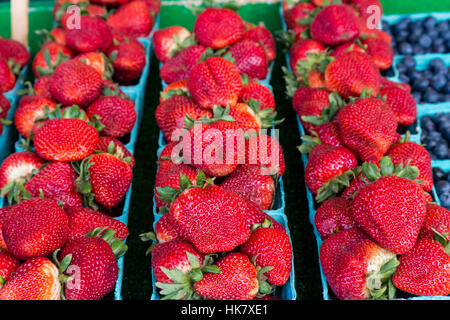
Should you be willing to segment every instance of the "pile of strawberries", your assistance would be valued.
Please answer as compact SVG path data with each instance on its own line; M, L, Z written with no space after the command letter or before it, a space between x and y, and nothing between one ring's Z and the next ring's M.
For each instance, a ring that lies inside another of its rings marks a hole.
M392 82L382 76L384 70L391 66L393 55L389 36L382 31L372 28L370 8L375 6L382 12L379 0L348 0L342 1L311 1L290 5L288 1L283 4L283 16L290 31L284 34L284 39L295 41L290 50L289 63L293 74L287 74L288 92L293 95L293 106L307 135L302 137L304 141L299 150L309 154L305 169L305 181L309 190L315 197L317 210L314 219L315 225L323 240L320 250L321 265L328 284L339 299L383 299L408 296L407 294L433 296L450 294L450 211L432 203L431 191L433 184L430 155L423 146L409 141L407 127L416 121L417 109L407 84Z
M264 130L277 124L274 98L270 89L257 81L267 75L267 62L276 57L273 39L267 28L247 25L234 11L223 8L208 8L198 15L194 28L194 35L182 27L171 27L156 31L153 38L156 55L164 62L160 70L162 79L168 83L160 97L160 104L156 110L156 120L168 144L160 151L155 187L155 202L161 216L156 223L154 233L142 234L142 239L156 242L151 246L152 267L159 293L166 299L211 299L215 300L244 299L280 299L273 295L274 287L284 285L288 280L292 265L292 245L284 227L263 210L271 210L274 202L278 179L283 175L285 168L282 149L276 138ZM248 45L257 49L245 55L233 53ZM191 42L190 37L199 43L191 45L177 53L183 43ZM231 61L217 51L229 52L235 58ZM259 59L252 59L258 50L265 54ZM253 34L256 41L245 39ZM257 70L265 71L259 74L253 72Z

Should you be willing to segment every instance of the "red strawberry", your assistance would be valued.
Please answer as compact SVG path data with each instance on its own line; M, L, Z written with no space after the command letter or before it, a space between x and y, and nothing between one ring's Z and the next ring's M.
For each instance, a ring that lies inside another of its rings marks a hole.
M35 123L36 122L44 118L46 109L50 112L56 110L57 104L53 99L35 95L26 95L21 98L14 117L14 123L20 135L25 138L31 138L32 130Z
M392 65L394 56L394 52L392 46L387 42L383 39L375 37L368 37L362 41L362 45L366 46L366 51L369 56L371 56L373 60L378 67L383 70L389 69Z
M272 267L272 269L264 273L264 276L267 277L267 281L271 284L280 286L285 284L289 278L289 274L292 268L292 246L286 232L271 228L261 227L253 231L248 241L241 246L240 251L246 255L249 259L255 259L256 266L261 268Z
M59 194L55 196L49 197L54 200L66 211L77 208L81 208L84 206L83 199L82 195L80 193L76 192L72 192L68 193L65 193Z
M131 0L91 0L92 3L95 3L100 5L113 6L119 6L123 4L127 3Z
M273 177L266 174L264 170L258 165L241 165L229 175L226 178L219 186L223 189L237 193L242 198L246 201L251 201L259 205L264 210L270 210L274 200L276 188L276 183Z
M1 230L3 223L4 220L6 216L10 211L12 207L13 206L6 206L2 208L0 208L0 247L1 251L6 252L4 253L8 252L8 250L2 234Z
M181 237L176 229L176 226L168 219L170 219L169 215L165 214L156 222L155 227L155 234L157 239L159 243L161 243L174 240L181 239Z
M132 131L135 125L137 118L134 102L117 96L105 96L99 98L90 105L89 106L86 111L87 115L91 118L97 115L99 120L102 124L104 126L100 134L110 137L117 138L124 136Z
M354 40L360 35L360 22L354 11L351 7L344 5L329 5L320 10L313 20L310 27L310 32L313 39L322 43L333 46Z
M273 218L261 209L260 205L257 204L253 202L247 201L247 224L249 228L255 227L255 225L261 226L265 223L267 219L270 223L272 228L283 231L285 232L285 228Z
M62 62L70 59L73 57L73 53L67 47L56 42L47 42L35 56L33 60L32 66L33 72L36 78L46 75L51 75L54 71L57 66Z
M183 48L183 42L191 36L190 31L185 28L181 26L171 26L166 28L156 30L153 35L152 40L155 54L157 58L160 62L165 62L171 58Z
M121 83L125 83L133 81L140 78L141 75L146 64L146 54L145 49L139 41L135 40L134 41L128 40L112 46L107 50L107 54L112 61L114 72L113 76L115 80Z
M199 45L193 45L182 50L173 57L167 60L162 66L160 70L160 75L162 80L168 84L181 80L188 79L191 71L193 67L197 64L197 61L201 59L202 54L206 49L206 47Z
M100 151L110 153L122 160L128 159L130 160L129 165L133 170L135 163L135 159L131 152L130 152L122 142L114 138L106 137L99 137L99 139L96 147L96 151Z
M368 235L358 228L353 228L341 231L325 239L320 248L320 259L323 272L331 288L338 298L344 300L352 300L392 298L392 285L388 282L398 264L395 254L383 248L370 239Z
M303 72L301 72L303 65L309 64L307 67L310 69L307 71L312 71L319 68L315 64L315 60L319 60L316 62L320 62L322 61L321 57L325 54L326 47L319 42L313 40L307 39L302 39L295 42L291 47L289 53L289 64L291 69L294 74L298 77L302 76ZM299 66L299 61L305 62L304 64Z
M146 3L149 9L153 16L156 16L160 11L161 5L161 1L159 0L133 0L136 1L140 1Z
M254 26L247 30L244 34L243 38L245 39L252 40L256 42L261 46L262 46L265 51L267 61L271 62L271 61L275 60L276 56L276 47L275 40L271 33L268 29L263 26Z
M246 140L246 147L245 164L257 164L263 167L266 173L272 175L276 174L279 178L284 174L285 166L283 150L276 136L272 135L260 134L260 135L251 137L250 139Z
M336 146L340 146L342 145L340 139L338 130L337 125L333 122L328 122L330 123L325 123L318 126L313 131L317 134L317 138L322 142L320 143Z
M71 105L75 104L81 107L85 107L95 100L102 94L103 82L101 75L92 67L78 60L74 59L62 63L56 67L49 85L50 92L55 99L64 105Z
M30 54L27 48L21 43L15 40L9 39L0 39L0 60L2 57L5 61L9 62L13 65L18 65L21 69L29 63L30 59Z
M366 98L362 99L358 99L342 108L336 116L342 144L350 149L363 161L370 161L374 162L379 161L393 143L398 140L399 136L396 132L397 126L397 122L391 109L387 104L380 100L372 98Z
M57 119L53 120L49 120L36 134L34 138L34 145L37 154L44 159L51 161L75 161L82 160L93 152L98 142L98 134L97 130L82 120L78 119Z
M19 203L12 208L3 220L2 231L3 236L8 249L13 255L19 259L25 260L30 258L49 255L66 243L69 231L67 214L60 208L54 200L41 198L33 198Z
M275 100L271 90L267 87L261 84L256 82L252 82L245 85L242 89L239 96L239 101L249 104L247 103L252 99L260 103L259 109L266 109L271 108L269 109L275 110Z
M170 142L179 140L181 131L180 130L184 128L184 124L185 116L187 115L193 119L198 120L202 117L211 118L212 114L211 110L207 110L199 107L191 98L183 95L176 95L159 104L156 110L156 120L160 129L163 134L166 141Z
M207 47L211 47L213 49L220 49L228 46L242 39L245 29L243 21L237 13L229 9L217 8L208 8L198 15L194 25L194 33L198 43Z
M53 99L53 98L49 90L49 84L51 80L51 76L49 75L47 76L42 76L36 79L35 83L33 88L35 95L44 97L48 99Z
M237 103L242 86L241 78L238 69L229 61L219 57L211 57L206 59L206 61L198 64L193 67L189 75L188 84L189 91L194 101L204 108L212 109L214 105L228 106L232 106Z
M417 167L419 171L419 175L417 179L421 181L420 186L426 191L431 192L433 185L433 175L431 165L431 160L430 155L424 146L417 144L413 142L402 142L404 143L395 144L387 151L386 156L390 157L394 165L402 163L405 167L409 162L409 165Z
M67 47L73 51L78 53L83 52L100 51L104 51L111 45L113 38L112 34L106 22L101 18L82 15L80 18L80 28L66 28L66 39Z
M19 182L23 179L23 182L27 180L32 176L33 170L37 170L46 162L34 153L25 151L23 152L19 152L13 153L6 158L1 165L0 170L0 189L2 189L8 184L10 184L16 181ZM7 190L4 190L3 193Z
M316 227L322 238L326 238L338 232L355 227L357 227L357 223L354 220L351 214L352 201L339 197L327 200L318 208L314 217L314 222Z
M363 21L367 21L371 16L374 12L374 9L370 7L372 6L376 6L378 10L377 12L379 13L380 17L382 16L383 10L382 6L379 0L350 0L352 1L348 1L350 5L355 6L358 11Z
M152 29L153 27L153 18L148 7L145 2L137 1L134 1L120 6L118 10L107 18L107 23L113 32L116 32L122 34L127 37L147 37Z
M61 290L61 285L59 281L59 270L48 258L42 257L36 257L25 262L18 267L14 273L0 291L0 300L60 300Z
M411 92L411 88L408 84L404 83L400 83L389 80L387 78L383 77L381 77L381 88L396 87L400 88L404 90L409 93Z
M189 80L186 79L174 82L173 82L167 85L163 90L160 95L159 103L160 102L161 103L174 96L179 95L184 95L189 96L189 91L187 85L188 81Z
M68 239L69 241L84 237L87 234L96 228L107 228L116 231L115 237L116 237L123 241L127 238L129 233L126 225L122 222L116 219L112 218L97 211L87 208L75 208L68 211L69 221L69 234Z
M335 146L319 144L311 149L306 167L305 168L305 183L318 202L322 202L332 197L338 192L348 185L349 180L354 177L354 173L352 169L356 168L358 164L356 156L348 149L342 146Z
M256 42L248 39L244 39L234 44L233 44L227 52L234 58L237 69L240 74L246 74L250 77L262 80L266 78L268 73L268 66L265 52L262 46Z
M386 102L391 108L396 118L399 125L406 126L413 124L417 117L417 106L415 100L412 95L403 89L395 86L390 87L380 88L380 95L386 98Z
M257 272L254 266L246 256L240 253L228 253L225 257L219 260L215 265L220 269L220 273L208 273L204 274L202 279L198 282L194 283L194 290L201 297L212 300L250 300L256 297L258 293L259 287L258 283Z
M283 122L285 119L276 120L277 113L270 108L261 108L259 102L255 100L251 100L245 103L239 102L230 108L229 114L244 131L249 132L255 132L257 135L263 129L267 129L279 124Z
M310 14L314 11L315 7L313 4L307 3L298 3L288 10L283 11L283 17L288 29L294 29L296 26L300 25L302 20L308 18Z
M0 93L8 92L9 91L13 89L16 83L16 77L14 74L11 70L7 63L4 59L0 58Z
M19 266L20 265L20 261L16 259L11 255L8 253L1 251L0 252L0 289L10 277Z
M392 279L394 285L401 290L417 295L436 296L446 296L450 294L450 259L447 243L445 247L440 243L434 240L428 239L420 239L411 250L403 255L399 258L400 263Z
M11 108L11 103L1 92L0 94L0 119L6 119L8 116L9 111Z
M346 99L351 96L355 97L359 97L364 91L372 97L378 95L379 91L381 78L379 73L379 69L373 61L371 57L364 53L356 51L353 51L346 53L330 63L325 70L325 77L327 88L331 91L337 91L342 98Z
M420 231L419 238L424 238L435 239L435 233L433 229L442 235L446 235L446 239L450 241L450 234L449 236L450 228L450 211L447 209L436 204L431 203L427 203L426 208L426 215L422 226Z
M112 71L112 66L110 61L106 57L103 53L97 52L88 52L80 54L75 58L97 70L97 72L101 75L103 79L111 79L113 70Z
M363 47L354 42L348 42L343 44L342 44L334 48L330 55L331 56L335 58L337 58L348 52L355 51L366 53L366 52Z

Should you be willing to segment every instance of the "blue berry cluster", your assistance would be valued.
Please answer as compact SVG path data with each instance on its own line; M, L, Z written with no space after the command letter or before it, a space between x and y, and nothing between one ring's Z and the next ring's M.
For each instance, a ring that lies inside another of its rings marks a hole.
M423 19L417 20L413 20L409 17L403 18L394 25L390 25L385 21L382 22L382 28L391 36L393 43L394 53L404 55L415 55L429 53L450 53L450 20L442 21L437 21L435 17L430 16Z
M438 159L450 159L449 149L450 133L450 113L439 113L433 116L426 116L422 117L420 123L422 130L421 141L430 154L430 155L433 160Z
M405 56L396 67L399 73L399 80L410 85L411 87L411 93L417 103L437 103L450 101L450 66L447 67L442 59L438 58L432 59L425 70L417 70L416 65L416 60L411 56Z
M436 191L442 206L448 209L450 209L450 174L445 172L441 169L439 168L433 168L433 180Z

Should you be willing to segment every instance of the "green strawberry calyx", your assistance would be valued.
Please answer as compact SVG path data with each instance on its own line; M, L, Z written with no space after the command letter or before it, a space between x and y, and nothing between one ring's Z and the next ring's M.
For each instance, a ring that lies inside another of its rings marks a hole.
M307 59L303 59L298 61L295 67L295 74L298 75L300 81L305 85L309 85L308 76L310 71L318 71L323 74L326 68L335 58L331 56L328 50L318 53L314 53L308 52L306 53Z
M443 234L439 232L433 228L431 228L435 235L435 240L438 242L444 247L444 251L449 255L450 255L450 242L448 239L448 237L449 233L445 233Z
M188 90L180 89L169 89L169 90L165 92L163 91L160 92L160 96L165 100L169 99L175 96L183 95L190 98L191 96Z
M366 278L366 284L369 291L369 299L378 300L394 299L396 290L391 280L392 276L396 270L400 263L395 255L389 260L385 263L377 270L375 270L368 274Z
M206 116L202 117L197 120L193 118L189 115L187 114L185 115L184 124L184 129L188 130L194 127L195 125L200 124L211 124L215 122L220 121L234 122L236 120L230 115L229 114L230 110L230 106L228 104L225 108L223 107L218 105L214 105L213 108L213 117L211 118L207 118Z
M243 101L244 103L248 105L258 119L261 125L261 128L266 129L271 128L284 122L285 118L276 120L278 114L277 113L277 112L270 108L266 108L262 109L260 107L261 102L256 100L252 98L249 98L251 99L247 101Z
M345 102L339 95L336 91L330 93L329 98L329 105L321 110L321 116L311 115L310 116L306 115L301 116L301 120L305 122L310 123L317 126L323 124L330 122L335 115L341 108L345 106Z
M73 280L73 277L65 274L69 267L72 259L72 254L69 254L64 257L61 261L58 257L59 253L60 253L61 249L58 249L53 252L52 256L52 260L54 264L55 264L59 271L58 280L60 282L62 287L61 292L61 300L66 300L65 295L65 284Z
M107 227L106 227L101 228L99 227L94 229L85 236L88 237L98 237L102 239L108 243L110 245L113 252L116 258L117 259L118 259L124 255L128 249L128 246L119 238L113 236L116 234L116 231Z
M311 135L303 135L301 138L303 141L301 145L296 148L303 154L308 154L315 145L322 144L322 142L318 135L315 131L311 131Z
M330 199L334 197L338 194L345 188L349 186L351 180L356 177L359 173L361 169L360 167L356 167L345 172L335 177L331 180L327 182L321 187L319 189L315 198L318 203L320 203L326 200Z
M275 267L271 266L266 266L262 267L257 264L257 259L259 254L256 254L256 255L252 257L251 262L254 266L256 270L257 274L258 286L258 292L257 297L261 297L269 294L272 293L273 289L273 285L269 284L270 283L266 280L268 279L265 273L273 269Z

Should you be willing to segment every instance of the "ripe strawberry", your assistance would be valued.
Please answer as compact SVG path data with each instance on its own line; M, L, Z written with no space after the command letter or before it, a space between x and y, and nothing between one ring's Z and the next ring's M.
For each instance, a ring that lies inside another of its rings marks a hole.
M450 294L450 259L447 242L445 242L445 247L440 243L434 240L428 239L419 239L412 249L399 257L400 264L392 279L394 285L401 290L417 295L436 296L446 296Z
M8 253L1 251L0 252L0 289L10 277L19 266L20 265L20 261L16 259L11 255Z
M289 54L289 64L292 71L296 77L301 77L303 74L302 69L309 71L317 70L321 68L319 65L316 65L316 60L320 63L325 62L326 47L319 42L313 40L307 39L300 39L293 44L290 49ZM299 65L300 60L305 63Z
M244 34L245 28L243 21L237 13L229 9L219 8L207 8L197 16L193 29L197 42L203 46L210 47L215 50L223 48L233 44L242 39Z
M373 60L378 67L383 70L389 69L392 65L394 56L394 52L392 46L387 42L383 39L375 37L368 37L361 42L366 48L366 53L371 56Z
M0 58L0 93L4 93L9 91L13 89L16 83L16 77L12 71L11 70L7 63L4 59Z
M48 258L42 257L36 257L25 262L19 266L10 278L0 290L0 300L60 300L61 290L61 285L58 278L59 276L59 270Z
M300 25L302 20L308 18L311 13L315 10L315 6L313 4L307 3L297 3L291 8L283 12L283 17L288 29L293 29L297 26Z
M106 52L108 56L112 61L114 71L113 78L120 83L125 83L134 81L140 77L146 64L146 54L145 49L139 41L135 40L128 40L112 46Z
M358 226L354 220L351 214L352 201L339 197L335 197L337 198L330 199L323 202L317 210L314 219L314 223L318 232L322 238L326 238L340 231L356 227Z
M246 147L245 164L257 164L264 168L265 174L276 175L280 177L284 174L285 168L285 164L283 150L276 136L272 135L260 134L260 135L251 137L250 139L246 140Z
M37 132L34 138L34 145L37 154L44 159L51 161L75 161L82 160L93 152L98 142L98 134L97 130L82 120L78 119L55 119L49 121L41 128Z
M316 127L312 133L312 136L302 136L303 143L300 151L303 153L309 153L311 149L305 149L304 147L308 148L311 147L311 148L316 144L320 143L328 145L337 146L341 146L341 143L337 126L334 122L329 122L320 125Z
M337 58L348 52L355 51L366 53L364 46L362 46L355 42L347 42L345 43L340 45L334 48L330 55L331 56L335 58Z
M51 75L55 69L61 62L66 61L74 57L72 51L65 46L60 44L56 42L47 42L34 57L32 65L33 72L36 78L46 75Z
M402 163L405 167L409 163L410 166L414 166L418 168L419 174L417 179L421 181L420 186L426 191L431 192L433 185L433 175L431 165L431 160L430 155L424 146L409 141L393 145L387 152L386 155L390 157L394 165Z
M199 45L194 45L186 48L182 50L173 57L167 60L162 66L160 70L160 75L162 80L168 84L189 78L190 73L193 68L201 58L202 54L206 49L206 47Z
M109 60L103 53L97 52L88 52L80 54L75 58L86 64L94 68L101 75L103 79L111 79L113 71L111 62Z
M260 226L262 226L264 223L267 224L267 219L272 228L285 232L285 228L273 218L261 209L260 205L250 201L247 201L247 224L249 228L255 228L255 225Z
M399 87L394 86L390 87L380 88L380 96L384 97L386 98L386 102L391 108L394 114L399 125L403 126L407 126L413 124L417 117L417 106L415 101L412 95Z
M379 92L381 77L380 79L379 69L373 61L371 57L364 53L356 51L352 51L344 54L329 64L325 71L325 79L328 90L332 91L336 90L343 99L347 99L351 96L355 97L359 97L364 91L368 94L373 97L377 96Z
M356 168L358 164L356 156L348 149L342 146L337 147L329 145L318 144L311 149L305 171L305 183L318 202L322 202L332 197L338 192L348 185L349 181L354 177L354 173L352 169Z
M244 33L243 38L244 39L252 40L259 44L263 48L265 52L267 61L270 62L276 59L276 45L275 40L271 33L268 29L263 26L253 26Z
M267 175L263 169L258 165L241 165L229 175L226 178L219 186L223 189L237 193L242 198L246 201L251 201L259 205L264 210L270 210L273 204L276 190L276 183L273 176Z
M131 152L130 152L122 142L114 138L106 137L99 137L99 139L95 151L100 151L109 153L114 155L122 160L130 160L129 163L130 167L133 169L135 165L135 159Z
M95 3L100 5L111 6L119 6L123 4L127 3L131 0L91 0L92 3Z
M395 254L383 248L370 239L368 235L358 228L351 228L334 234L324 240L320 248L320 259L323 272L331 288L338 298L344 300L355 300L372 299L393 298L393 291L392 285L389 280L398 265L398 261Z
M238 70L233 63L220 57L211 57L206 59L206 61L198 64L193 67L189 75L188 84L189 91L194 101L204 108L212 109L214 105L228 106L233 106L237 103L242 86L241 78Z
M402 254L411 250L417 239L426 213L425 202L422 189L417 182L408 179L417 177L418 171L416 167L394 166L388 156L380 159L380 170L373 164L363 164L363 173L366 179L373 181L359 190L354 197L352 209L352 214L357 223L378 243L384 248L398 254Z
M52 76L52 79L49 84L50 93L56 100L64 105L71 105L75 104L81 107L85 107L98 98L102 92L103 82L101 75L92 67L78 60L74 59L72 60L66 61L57 66Z
M313 20L310 27L310 32L313 39L327 45L333 46L355 40L360 35L360 22L354 10L350 7L346 5L329 5L320 10Z
M239 102L230 108L229 114L244 131L249 132L255 132L257 135L263 129L267 129L279 124L282 123L285 119L276 120L277 114L273 109L269 108L261 108L259 102L255 100L251 100L246 103Z
M30 54L27 48L21 43L15 40L11 39L0 39L0 59L2 58L9 63L13 65L18 65L21 70L24 67L29 63L30 59Z
M155 227L155 234L157 239L159 243L163 243L169 241L177 240L178 239L182 239L177 230L176 231L176 226L168 219L170 219L169 215L165 214L156 222Z
M156 16L160 11L161 5L161 1L159 0L133 0L136 1L140 1L146 3L149 8L149 9L153 16Z
M42 96L32 95L26 95L21 98L14 117L14 123L20 135L25 138L32 138L32 129L35 123L36 122L44 118L46 109L51 112L55 110L57 106L57 102L50 98L46 98Z
M11 108L11 103L1 92L0 94L0 119L6 119L8 116L9 111Z
M371 18L371 14L373 14L374 9L369 7L374 6L376 6L381 17L383 10L382 6L379 0L352 0L347 2L351 5L356 8L362 20L367 23L366 21L370 18Z
M87 115L92 118L96 115L104 127L101 132L101 134L109 137L116 138L122 137L131 132L135 125L137 118L134 102L117 96L105 96L99 98L89 105L86 111Z
M72 192L68 193L65 193L59 194L55 196L49 197L52 199L56 201L63 209L66 212L73 209L83 208L84 204L83 202L83 198L81 194L77 192Z
M8 250L2 234L1 230L3 223L4 220L6 216L10 211L13 206L11 205L9 206L5 206L2 208L0 208L0 250L5 253L9 251Z
M411 92L411 88L408 84L404 83L400 83L389 80L387 78L383 77L381 77L381 88L397 87L402 89L409 93Z
M246 74L250 77L262 80L266 78L268 73L268 65L265 52L262 46L258 43L252 40L244 39L238 42L237 42L230 47L227 52L234 58L237 69L240 74Z
M419 238L424 238L435 239L435 233L433 229L442 235L446 235L446 239L450 241L450 234L449 236L450 228L450 211L445 208L433 203L426 203L426 215L422 226L420 231Z
M256 269L247 257L240 253L229 253L217 262L216 266L220 269L220 273L205 273L201 281L194 283L194 291L201 297L212 300L250 300L256 297L258 293L259 287Z
M182 95L189 96L189 91L187 86L188 80L186 79L178 81L174 82L173 82L167 85L160 94L160 98L159 100L160 104L165 101L174 96L178 95Z
M113 38L112 34L106 22L102 18L83 15L80 18L80 24L81 28L66 28L66 39L67 47L73 51L78 53L96 51L104 51L111 45Z
M34 94L38 96L41 96L48 99L53 99L53 98L49 90L49 84L52 78L49 74L48 76L42 76L36 79L34 84L33 91L34 89Z
M170 142L179 140L180 136L180 130L184 128L184 124L185 116L187 115L193 119L198 121L201 117L210 118L213 116L211 110L201 108L189 97L182 95L176 95L159 104L156 110L156 120L160 129L163 134L166 141Z
M262 109L270 109L275 110L275 100L271 90L267 87L261 84L256 82L245 84L239 95L239 101L241 102L248 103L252 99L260 103L259 107L262 111Z
M393 143L398 140L399 136L396 132L397 126L397 122L391 109L387 104L380 100L372 98L363 98L349 104L342 108L336 116L342 144L353 151L362 161L366 162L368 161L375 162L379 161Z
M126 37L147 37L152 29L153 27L153 18L148 7L145 2L137 1L133 1L119 7L119 10L107 17L107 23L113 32L116 32L125 36Z
M69 241L84 237L90 232L96 228L105 228L114 230L116 232L115 237L116 237L123 241L127 238L129 234L127 226L122 222L116 219L112 218L97 211L87 208L74 208L69 210L68 209L69 225L69 232L68 239Z
M67 214L60 208L54 200L41 198L33 198L21 202L13 207L3 220L2 231L3 236L8 249L13 255L19 259L24 260L35 257L50 255L55 250L62 247L66 243L69 230Z
M181 26L172 26L165 28L156 30L153 35L152 40L155 54L158 60L163 63L174 56L176 54L183 48L185 43L190 41L191 35L190 31L185 28Z
M285 284L289 278L289 274L292 268L292 246L290 242L289 237L285 231L277 230L273 228L261 227L253 231L249 240L240 247L240 252L244 254L250 259L255 259L256 266L262 268L273 267L263 274L267 277L267 281L271 284L280 286Z

